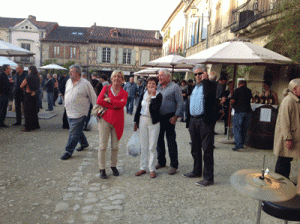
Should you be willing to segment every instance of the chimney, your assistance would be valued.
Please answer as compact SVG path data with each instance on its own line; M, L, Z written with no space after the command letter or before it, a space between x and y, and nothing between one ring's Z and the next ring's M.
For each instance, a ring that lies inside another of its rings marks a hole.
M29 14L28 19L32 21L36 21L36 16L30 15Z

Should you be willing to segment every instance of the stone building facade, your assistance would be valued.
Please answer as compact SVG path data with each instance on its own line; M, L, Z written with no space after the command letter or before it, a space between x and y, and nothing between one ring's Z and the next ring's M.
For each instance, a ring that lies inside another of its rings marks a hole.
M162 42L162 37L158 31L118 28L96 26L96 24L89 28L73 27L58 27L54 30L46 37L41 39L42 47L42 55L43 61L52 60L59 64L64 64L70 61L73 61L83 67L87 71L93 70L97 71L110 73L115 69L121 69L127 75L140 70L142 65L161 56Z
M168 37L168 39L176 39L176 32L169 35L168 31L177 26L181 27L184 22L183 33L183 48L181 54L187 57L206 49L236 38L248 39L253 43L264 47L268 47L270 31L282 15L276 13L276 9L280 6L281 0L182 0L166 22L162 30L163 38ZM261 84L264 79L271 79L273 83L272 89L280 93L292 77L289 72L286 66L268 65L270 66L255 66L244 76L248 81L250 88L255 92L262 92ZM216 72L221 72L222 64L208 66ZM172 49L172 41L164 42L164 49ZM163 50L164 54L177 53ZM183 15L179 12L183 11Z

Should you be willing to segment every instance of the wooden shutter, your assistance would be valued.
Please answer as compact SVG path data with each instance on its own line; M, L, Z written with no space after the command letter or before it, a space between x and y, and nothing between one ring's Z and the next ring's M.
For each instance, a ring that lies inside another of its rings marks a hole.
M51 45L49 47L49 58L53 58L54 56L54 47L55 46Z
M103 52L103 48L102 47L98 47L97 52L97 63L101 64L102 62Z
M118 64L123 64L123 50L124 49L120 48L118 50Z
M136 52L137 51L133 50L131 52L131 65L135 65L136 60L135 55L136 57Z
M75 59L79 60L80 58L80 48L78 47L76 47L76 50Z
M70 46L68 46L64 49L66 49L66 55L65 53L66 58L65 56L66 59L70 59Z
M116 62L116 57L115 48L111 48L111 52L110 61L111 64L115 64Z
M150 51L148 50L142 50L141 55L140 65L146 64L147 63L150 61Z
M60 55L59 56L60 58L64 58L64 47L63 46L59 46Z

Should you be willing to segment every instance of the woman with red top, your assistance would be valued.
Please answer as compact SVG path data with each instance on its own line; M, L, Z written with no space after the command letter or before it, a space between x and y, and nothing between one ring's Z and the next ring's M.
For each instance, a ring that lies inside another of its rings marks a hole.
M38 115L37 98L37 94L36 94L39 88L40 84L40 76L39 76L37 68L34 66L30 66L28 69L28 75L23 81L19 87L25 90L24 101L24 109L25 125L25 129L20 130L22 131L29 132L32 130L38 129L40 128L38 120Z
M103 179L108 179L105 171L106 163L106 150L108 145L109 135L111 135L111 167L114 176L119 176L119 173L116 167L118 158L119 142L122 136L124 128L124 107L127 103L128 93L122 88L122 84L125 78L123 72L119 70L114 70L111 76L112 85L104 86L102 90L97 99L97 104L104 107L108 109L103 115L100 119L98 123L99 130L100 144L98 155L99 166L100 170L100 177ZM108 98L106 95L106 91L108 87Z

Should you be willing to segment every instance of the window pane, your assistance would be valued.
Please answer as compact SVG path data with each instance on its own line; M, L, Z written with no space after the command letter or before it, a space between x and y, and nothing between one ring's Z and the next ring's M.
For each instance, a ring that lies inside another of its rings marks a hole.
M104 63L110 63L110 61L111 49L109 48L103 48L102 61Z
M131 64L131 49L124 49L123 54L123 64Z

